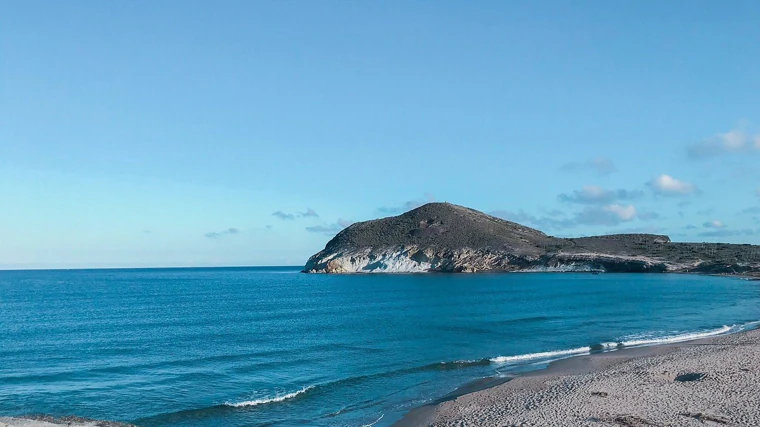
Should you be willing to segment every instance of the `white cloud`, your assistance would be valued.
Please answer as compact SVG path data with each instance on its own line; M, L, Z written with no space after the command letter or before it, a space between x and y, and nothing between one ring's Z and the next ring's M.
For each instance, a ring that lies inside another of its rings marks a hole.
M578 212L571 216L557 218L553 218L546 216L538 217L521 210L516 212L503 210L495 211L491 212L492 215L512 221L520 223L527 224L543 229L552 229L563 230L573 228L580 225L597 226L615 226L632 220L639 217L639 214L633 205L609 204L604 206L594 205L585 207L582 211Z
M643 196L643 192L639 190L633 190L631 191L623 189L613 190L607 190L601 187L593 185L589 185L583 187L580 191L576 190L571 194L562 193L557 197L560 201L569 203L590 204L609 204L616 201L623 200L631 200Z
M666 174L662 174L652 180L647 184L655 193L668 196L687 195L691 194L697 191L697 188L694 184L676 179L671 176Z
M721 145L725 149L729 151L737 151L743 149L745 146L748 138L743 132L739 131L729 131L729 132L722 134L717 135L718 140Z
M725 228L725 224L718 220L713 220L711 221L705 222L703 225L704 228L713 228L718 229Z
M588 207L571 218L574 225L590 225L594 226L601 225L612 226L635 219L637 216L637 211L633 205L609 204L611 205Z
M629 221L635 218L637 214L636 208L632 205L625 206L618 204L613 204L604 207L603 210L614 214L622 221Z
M727 132L717 134L710 138L689 146L687 150L689 157L696 159L709 158L728 153L751 152L754 150L760 150L760 135L753 136L742 130L732 130Z

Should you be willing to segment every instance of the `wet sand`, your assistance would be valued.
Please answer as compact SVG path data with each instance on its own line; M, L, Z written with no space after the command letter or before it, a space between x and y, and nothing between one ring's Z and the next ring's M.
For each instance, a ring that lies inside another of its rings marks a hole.
M441 426L547 426L587 426L591 427L614 426L644 427L655 426L760 426L760 329L747 332L667 345L626 349L612 352L575 357L554 362L546 369L529 373L492 387L464 394L460 392L412 411L397 423L394 427Z

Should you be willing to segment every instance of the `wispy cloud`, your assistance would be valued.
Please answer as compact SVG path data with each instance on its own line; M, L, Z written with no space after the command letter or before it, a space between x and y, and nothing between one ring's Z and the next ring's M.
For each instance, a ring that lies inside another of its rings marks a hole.
M575 224L588 225L615 225L635 219L637 215L637 211L633 205L627 205L613 204L601 207L591 207L585 209L576 215L575 220Z
M400 206L386 207L381 207L377 209L378 213L386 215L396 215L419 207L427 203L433 202L437 201L434 195L430 193L425 193L424 197L421 199L410 200L405 202Z
M353 222L348 220L341 219L339 218L335 223L312 226L306 227L306 231L314 233L323 233L327 235L332 236L336 234L349 226L353 224Z
M732 130L727 132L718 134L687 147L687 154L690 159L701 159L710 158L725 154L734 153L743 153L760 152L760 135L753 136L742 130Z
M705 228L722 229L726 227L724 223L718 220L713 220L703 223L703 227Z
M699 189L694 184L676 179L671 176L666 174L662 174L648 182L647 186L656 194L664 196L684 196L696 193Z
M308 209L304 212L298 214L300 218L301 217L306 218L311 217L318 218L319 216L313 209L309 208L306 208Z
M595 158L581 162L573 162L567 163L561 166L560 169L565 172L575 172L585 170L592 170L602 177L617 172L617 169L614 164L609 158L603 157L597 157Z
M342 228L336 224L329 225L324 225L310 226L305 228L307 232L322 233L336 233L342 230Z
M205 234L206 239L207 238L215 239L228 235L233 235L238 234L241 232L236 228L229 228L227 229L222 231L216 232L210 232Z
M581 190L574 190L571 194L563 193L557 197L561 202L583 204L608 204L616 201L631 200L641 197L644 193L639 190L635 190L631 191L623 189L613 190L607 190L598 186L591 185L583 187Z
M281 211L277 211L272 214L272 215L282 220L292 220L296 219L294 214L289 214Z
M276 211L272 215L282 220L293 220L297 218L318 218L319 216L317 212L310 208L307 208L307 210L303 212L289 213L284 212L280 210Z
M576 227L580 225L599 226L613 226L636 219L639 215L636 209L633 205L611 204L602 206L589 206L571 216L558 217L542 216L536 216L528 213L523 210L516 211L500 210L490 212L491 215L522 224L532 226L542 230L563 230Z

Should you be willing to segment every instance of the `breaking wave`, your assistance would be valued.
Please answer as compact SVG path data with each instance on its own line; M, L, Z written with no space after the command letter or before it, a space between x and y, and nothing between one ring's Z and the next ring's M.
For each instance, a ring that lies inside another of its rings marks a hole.
M306 392L314 388L314 386L309 386L301 389L301 390L286 394L281 394L274 397L258 399L247 401L233 403L231 402L227 402L224 404L225 406L238 408L243 407L248 407L271 403L280 402L289 399L293 398Z
M491 363L504 364L537 361L552 361L568 357L600 352L611 351L623 348L676 343L689 341L748 330L760 326L760 320L739 325L725 326L716 329L701 331L658 336L644 334L627 336L619 341L602 343L583 347L507 356L500 356L489 359Z
M591 347L580 347L580 348L533 353L510 356L500 356L490 359L491 362L498 363L503 363L520 362L536 360L558 358L564 356L579 355L588 353L591 351Z
M629 339L615 344L628 347L639 346L675 343L682 342L719 335L726 334L733 331L738 328L737 325L729 326L724 325L723 327L713 330L698 332L686 333L668 336L658 337L634 336L630 337Z

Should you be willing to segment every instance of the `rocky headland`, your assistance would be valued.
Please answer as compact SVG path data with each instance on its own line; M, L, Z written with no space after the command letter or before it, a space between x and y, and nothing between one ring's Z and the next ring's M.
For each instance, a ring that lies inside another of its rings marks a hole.
M310 257L303 271L307 273L415 273L430 272L453 273L538 271L554 272L625 272L660 273L671 272L760 276L760 245L712 243L676 243L664 235L642 234L623 234L576 238L561 238L549 236L541 231L464 207L448 203L430 203L397 216L356 223L343 230L327 243L325 249Z

